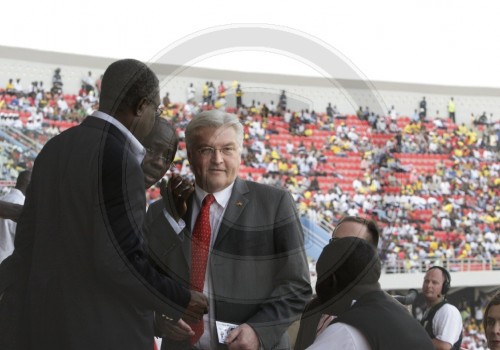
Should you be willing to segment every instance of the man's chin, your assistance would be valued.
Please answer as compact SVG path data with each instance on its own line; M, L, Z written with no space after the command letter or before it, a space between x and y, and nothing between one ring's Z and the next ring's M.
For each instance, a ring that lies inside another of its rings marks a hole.
M206 184L206 188L205 190L210 193L213 193L221 191L227 187L228 185L229 184L225 181L212 181L215 179L210 179L213 180L207 183Z
M431 293L423 293L424 298L425 298L429 300L436 300L439 298L435 295L437 294Z
M144 180L145 180L145 184L146 188L147 189L154 185L156 182L154 178L147 176L146 176Z

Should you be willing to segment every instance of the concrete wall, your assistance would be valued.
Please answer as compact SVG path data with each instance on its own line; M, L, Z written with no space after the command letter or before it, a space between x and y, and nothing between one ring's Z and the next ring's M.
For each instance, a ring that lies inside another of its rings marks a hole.
M498 286L500 279L500 271L477 271L473 272L451 272L451 288L474 287L491 287ZM382 274L380 281L381 285L384 290L407 290L411 288L420 290L421 288L425 273L411 273L407 274Z
M201 101L201 92L204 81L213 81L216 87L222 79L227 88L235 81L241 84L244 92L243 103L250 106L252 99L267 104L272 100L276 103L282 90L286 90L290 109L294 110L307 109L324 112L329 102L337 106L341 113L352 114L360 107L368 106L377 113L386 113L393 104L400 115L410 116L417 107L423 95L427 99L428 115L433 116L438 109L441 117L447 116L447 102L452 95L455 100L457 122L469 122L471 113L478 115L485 111L489 114L493 113L494 120L500 120L500 89L496 88L467 87L372 81L366 81L270 74L262 74L176 66L163 64L152 64L152 67L161 79L161 97L168 91L173 102L185 102L187 88L191 82L197 90L197 98ZM80 55L58 53L0 46L0 86L5 86L9 78L20 78L24 88L28 88L32 80L43 81L46 88L50 88L54 69L60 67L66 93L76 93L80 87L81 79L90 70L96 79L114 59ZM229 89L227 100L229 106L235 106L234 89Z

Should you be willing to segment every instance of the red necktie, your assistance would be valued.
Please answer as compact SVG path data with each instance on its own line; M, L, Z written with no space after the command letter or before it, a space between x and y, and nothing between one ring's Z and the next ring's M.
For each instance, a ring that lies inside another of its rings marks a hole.
M210 244L211 230L210 221L210 206L216 200L212 194L208 194L203 200L201 209L196 220L192 234L192 258L190 284L190 288L196 291L203 292L208 255ZM195 344L204 332L204 321L202 320L190 326L196 334L191 339L191 344Z

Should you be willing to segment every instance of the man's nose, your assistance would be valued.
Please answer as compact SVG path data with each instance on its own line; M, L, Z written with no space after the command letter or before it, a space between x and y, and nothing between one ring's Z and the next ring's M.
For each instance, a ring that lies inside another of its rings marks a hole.
M152 158L151 164L156 168L162 168L164 166L165 160L160 156L155 156L153 160Z
M223 159L222 152L222 151L218 149L214 149L214 151L212 155L212 161L216 163L221 163Z
M493 330L494 334L500 334L500 320L498 320L498 322L497 320L493 326Z

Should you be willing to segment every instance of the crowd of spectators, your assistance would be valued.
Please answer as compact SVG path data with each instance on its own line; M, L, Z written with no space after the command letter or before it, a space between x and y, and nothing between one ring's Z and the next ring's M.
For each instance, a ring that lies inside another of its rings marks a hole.
M499 123L488 123L484 125L457 125L448 119L440 120L419 115L414 119L397 116L393 107L387 116L376 116L365 107L366 117L342 115L331 103L324 114L312 111L268 110L266 104L253 101L249 107L243 106L232 111L238 113L245 126L245 146L241 176L272 185L286 187L292 194L301 212L316 220L334 224L344 215L359 215L375 219L382 228L381 252L384 256L386 273L424 271L434 264L444 264L452 271L459 266L449 263L454 260L479 259L488 265L500 257L500 211L499 196L500 192ZM486 294L477 300L465 298L457 305L461 311L464 327L463 348L481 350L486 348L481 313L488 300ZM179 105L170 116L177 126L182 140L184 126L192 116ZM191 176L182 142L175 161L183 175ZM202 102L196 105L197 110L210 107ZM315 273L315 263L310 261L310 271Z
M236 110L245 126L245 145L242 176L264 183L285 187L292 193L301 211L313 218L333 224L343 215L358 215L374 218L383 228L382 248L387 272L401 272L422 271L431 264L456 259L477 259L498 266L497 258L500 252L500 202L499 123L487 123L479 128L475 125L456 124L447 118L440 120L419 114L415 117L399 117L393 106L386 116L377 116L367 107L355 116L342 115L336 108L329 105L325 114L312 111L269 110L265 104L253 101L249 107L243 106ZM166 111L177 126L182 140L184 126L193 114L204 108L212 108L211 104L200 100L192 114L178 105ZM182 145L176 161L183 174L189 176L189 168ZM449 265L451 272L456 268Z
M58 134L63 130L80 122L96 108L98 101L98 93L100 85L100 78L93 83L90 70L87 76L83 78L80 91L68 94L63 91L64 84L60 68L55 68L52 80L52 87L45 87L42 81L33 81L28 88L24 88L20 78L9 80L4 89L0 89L0 127L8 127L19 131L6 136L3 131L1 132L0 155L1 163L0 176L2 180L11 182L17 178L19 172L30 167L33 161L33 154L31 149L39 150L50 138ZM24 147L13 143L10 137L19 142L24 143Z
M201 99L197 100L195 87L191 84L186 90L186 103L172 103L167 92L163 99L164 109L163 116L175 124L182 141L185 127L193 115L204 109L223 108L240 116L245 129L245 139L240 176L271 185L285 187L290 191L302 213L318 221L333 225L344 215L357 215L375 219L382 228L381 250L387 273L422 271L432 264L447 262L457 259L474 259L489 263L500 258L500 122L486 117L473 118L470 125L456 124L449 118L429 115L424 97L412 116L399 116L394 106L384 115L377 115L367 107L360 107L355 116L343 114L329 103L324 113L306 110L292 111L287 107L285 90L276 101L243 103L241 86L234 82L227 88L221 80L217 90L212 82L204 83ZM64 93L60 69L55 69L52 88L45 89L42 82L32 82L29 89L23 89L20 79L10 79L5 88L0 90L0 180L10 181L16 178L19 172L31 167L34 160L32 148L43 144L54 135L84 119L98 104L100 78L94 81L90 72L82 80L82 88L75 94ZM482 344L480 312L463 304L463 317L467 332L463 343ZM185 146L181 141L175 161L180 173L192 178L187 160ZM237 107L227 107L226 92L233 88L239 98ZM153 188L148 193L150 200L157 199L160 190ZM24 147L13 144L11 138L21 143ZM19 132L6 132L14 128ZM454 265L446 268L453 271Z
M401 118L393 107L382 117L361 106L356 116L342 114L330 104L324 113L306 110L292 111L286 107L286 92L282 91L277 104L254 101L247 107L244 103L237 109L213 102L225 98L227 89L221 80L217 92L214 87L209 93L212 82L205 83L201 100L197 102L193 83L188 87L186 103L172 103L166 94L164 100L164 117L175 123L182 141L184 127L195 113L208 108L224 108L239 114L245 128L245 147L242 158L242 176L261 182L288 188L302 212L318 220L333 224L343 215L359 215L374 218L383 228L382 246L388 271L395 269L414 271L421 269L421 261L459 258L494 259L500 252L500 202L498 197L500 192L500 122L478 125L457 125L447 118L429 117L427 111ZM91 72L82 79L82 88L74 95L63 93L60 70L55 69L52 89L45 91L42 84L33 84L29 91L22 90L19 78L14 86L11 80L0 94L0 124L18 128L31 139L42 144L61 131L62 122L77 123L92 111L98 102L96 83L92 85ZM2 180L10 180L33 160L23 156L22 149L4 140L2 144ZM183 174L191 176L182 142L176 161Z

